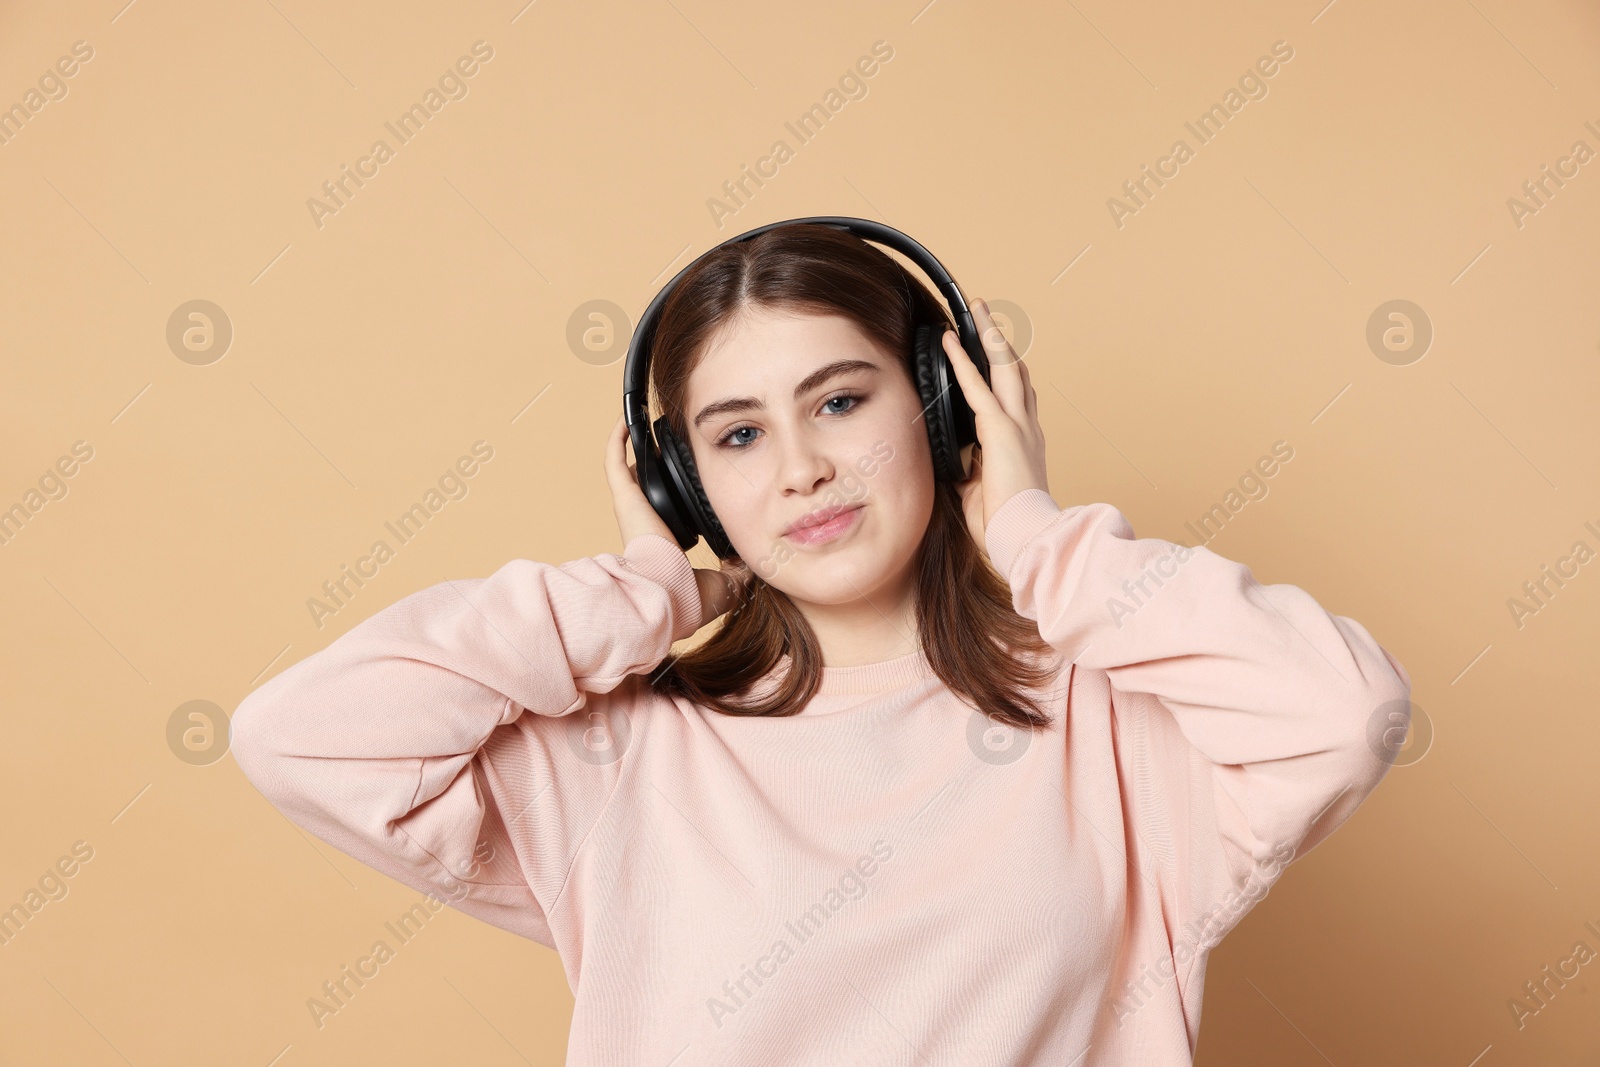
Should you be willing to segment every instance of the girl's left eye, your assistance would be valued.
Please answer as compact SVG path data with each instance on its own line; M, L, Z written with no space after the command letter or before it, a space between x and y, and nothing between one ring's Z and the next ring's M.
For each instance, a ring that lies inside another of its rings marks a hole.
M823 402L824 407L833 403L846 400L855 402L848 407L842 410L835 409L832 414L842 414L846 411L852 410L864 398L858 394L848 393L842 393L829 398Z

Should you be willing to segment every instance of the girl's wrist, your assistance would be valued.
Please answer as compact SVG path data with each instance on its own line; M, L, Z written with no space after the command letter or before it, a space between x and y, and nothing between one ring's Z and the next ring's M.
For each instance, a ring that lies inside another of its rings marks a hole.
M694 573L701 597L702 613L700 621L702 627L724 613L732 603L736 592L736 587L732 576L723 571L706 568L696 568Z

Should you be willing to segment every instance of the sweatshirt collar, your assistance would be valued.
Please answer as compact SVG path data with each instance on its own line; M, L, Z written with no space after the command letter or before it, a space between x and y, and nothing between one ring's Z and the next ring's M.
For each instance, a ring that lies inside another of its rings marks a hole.
M921 648L910 653L877 663L842 667L823 667L818 695L878 693L906 687L936 675Z

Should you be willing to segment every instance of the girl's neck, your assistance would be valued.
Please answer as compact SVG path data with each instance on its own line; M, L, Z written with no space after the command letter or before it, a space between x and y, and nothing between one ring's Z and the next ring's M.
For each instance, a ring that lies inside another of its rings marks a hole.
M829 667L846 667L877 663L903 656L920 649L914 584L906 583L900 589L878 589L869 595L841 604L816 604L796 601L796 606L812 627L822 650L824 663Z

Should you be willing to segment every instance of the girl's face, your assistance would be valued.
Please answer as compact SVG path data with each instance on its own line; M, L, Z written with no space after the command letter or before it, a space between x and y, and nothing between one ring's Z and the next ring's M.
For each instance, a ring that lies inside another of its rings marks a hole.
M752 307L713 337L689 378L685 414L700 480L731 544L755 575L796 600L819 604L844 604L906 583L934 507L935 485L921 402L902 361L886 354L846 317ZM841 512L832 522L808 525L831 512Z

